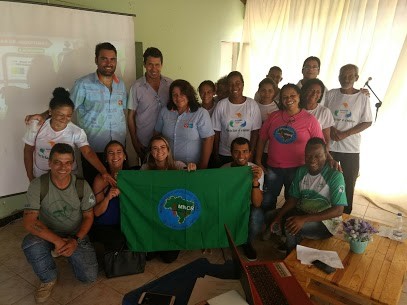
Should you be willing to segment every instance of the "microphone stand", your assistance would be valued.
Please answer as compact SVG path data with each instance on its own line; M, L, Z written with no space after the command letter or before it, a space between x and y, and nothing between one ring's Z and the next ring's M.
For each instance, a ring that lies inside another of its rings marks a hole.
M375 105L376 108L375 121L376 122L379 109L382 105L382 102L375 93L368 83L368 81L365 85L367 86L374 95L378 101Z

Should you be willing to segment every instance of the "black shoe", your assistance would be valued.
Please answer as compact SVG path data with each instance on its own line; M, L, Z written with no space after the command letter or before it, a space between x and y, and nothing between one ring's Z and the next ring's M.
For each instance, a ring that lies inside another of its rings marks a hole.
M247 244L242 245L243 251L246 257L249 261L256 261L257 259L257 254L256 250L255 250L250 242L246 243Z
M280 244L277 248L278 251L281 252L287 252L287 250L288 250L286 245L284 244Z

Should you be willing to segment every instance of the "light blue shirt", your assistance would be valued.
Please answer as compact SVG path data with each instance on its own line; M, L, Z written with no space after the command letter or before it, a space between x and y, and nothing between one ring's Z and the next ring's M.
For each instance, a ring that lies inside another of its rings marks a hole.
M176 110L168 110L165 106L160 112L157 122L155 126L155 130L163 135L168 140L174 155L174 160L179 160L185 163L199 163L201 155L202 139L213 136L214 132L208 111L202 108L198 108L198 110L194 112L190 112L189 109L180 115Z
M135 121L137 130L137 137L143 146L147 147L151 138L153 135L154 128L161 108L166 106L169 100L169 89L172 82L170 78L163 76L161 78L158 93L148 84L145 75L137 80L132 86L129 93L128 109L136 111Z
M71 97L74 103L77 114L77 125L84 129L87 135L89 143L95 152L103 152L107 143L112 140L116 140L124 144L126 136L126 122L124 113L127 103L127 95L124 83L115 76L112 85L112 92L103 84L99 80L96 72L87 75L77 80L71 92Z

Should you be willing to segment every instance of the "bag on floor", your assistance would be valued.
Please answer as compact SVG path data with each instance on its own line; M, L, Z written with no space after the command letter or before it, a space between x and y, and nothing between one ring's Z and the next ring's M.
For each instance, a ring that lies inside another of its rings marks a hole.
M120 250L116 251L111 251L104 254L104 266L106 277L109 278L122 276L136 274L144 272L146 261L145 252L134 252L126 249L125 250L123 246Z

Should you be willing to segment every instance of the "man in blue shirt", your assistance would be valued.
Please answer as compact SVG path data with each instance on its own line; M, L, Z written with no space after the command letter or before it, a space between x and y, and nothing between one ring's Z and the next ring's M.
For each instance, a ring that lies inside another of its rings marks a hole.
M118 78L115 73L117 62L117 50L110 42L103 42L95 46L95 64L98 66L96 71L76 80L71 92L71 98L75 105L75 109L77 112L77 125L85 131L90 146L94 150L101 161L103 162L103 152L106 145L112 140L116 140L125 145L126 131L125 111L127 103L127 95L125 86L123 81ZM98 172L82 155L82 169L84 177L91 186L94 179ZM25 121L27 123L33 119L38 119L41 123L49 117L49 109L40 114L26 116ZM114 180L110 177L108 177L109 184L114 184Z
M76 81L72 90L71 97L74 102L77 113L77 125L84 129L87 135L90 146L94 149L100 159L103 160L103 152L106 144L115 139L125 145L126 129L125 111L127 103L127 95L125 86L123 81L118 78L115 73L117 62L117 52L115 47L108 42L104 42L97 45L95 49L95 62L97 66L97 71L89 74L81 78ZM98 172L82 157L82 168L85 179L92 185L95 176Z

